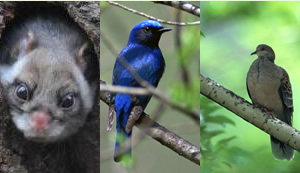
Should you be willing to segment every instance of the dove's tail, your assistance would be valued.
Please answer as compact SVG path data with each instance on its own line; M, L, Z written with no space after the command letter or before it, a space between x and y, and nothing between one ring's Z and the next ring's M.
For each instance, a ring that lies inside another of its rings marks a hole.
M289 146L288 145L281 142L275 138L271 136L271 142L272 152L275 158L279 160L288 160L288 161L293 159L294 155L294 149Z

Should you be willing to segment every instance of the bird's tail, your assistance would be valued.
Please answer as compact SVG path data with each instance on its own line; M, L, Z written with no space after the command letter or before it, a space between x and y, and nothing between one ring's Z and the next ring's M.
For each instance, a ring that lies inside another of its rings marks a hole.
M271 142L272 152L275 158L279 160L292 160L294 156L294 149L289 146L288 145L281 142L275 138L271 136Z
M118 127L117 128L116 142L115 145L114 159L116 162L120 162L122 159L131 158L131 136L132 132L128 133L120 126Z

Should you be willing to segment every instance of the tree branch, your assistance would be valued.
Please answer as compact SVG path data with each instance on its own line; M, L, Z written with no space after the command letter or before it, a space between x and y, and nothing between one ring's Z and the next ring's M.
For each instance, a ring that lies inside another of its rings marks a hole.
M150 115L145 114L143 117L142 115L138 121L137 120L136 126L140 129L146 132L151 137L167 147L171 149L180 155L199 165L200 165L200 148L183 139L174 133L157 123L153 121L148 117Z
M299 152L300 150L300 132L296 129L288 125L284 122L276 118L263 110L252 104L236 94L210 79L200 74L200 81L201 85L200 89L200 93L204 95L210 99L214 101L228 110L239 116L245 120L250 123L281 141L289 145L293 148Z
M126 93L132 95L150 95L152 94L148 89L139 87L131 87L117 86L104 84L100 84L100 92L104 92L117 93Z
M138 11L127 7L116 2L110 1L106 1L111 5L113 5L121 8L125 10L133 13L147 18L150 19L158 21L158 22L167 24L172 25L184 26L189 25L200 25L200 21L192 22L186 22L188 23L180 22L167 21L160 19L159 19L144 13Z
M140 118L136 123L135 125L140 129L157 141L174 151L180 155L197 164L200 165L200 148L183 139L174 133L165 128L149 118L149 115L148 115L144 113L143 114ZM108 105L109 105L110 98L110 94L107 92L100 92L100 99ZM100 84L104 84L103 80Z
M201 124L200 123L200 116L199 118L200 113L190 110L185 106L181 104L178 104L169 100L167 96L166 96L160 91L154 87L147 84L146 87L147 88L135 88L117 86L107 85L102 80L100 83L100 93L107 92L114 93L118 92L119 93L126 93L136 95L149 95L151 94L165 104L167 104L171 106L173 108L185 114L196 122L197 125Z
M178 1L154 1L154 3L162 4L177 8L178 9L179 9L192 14L197 16L200 17L200 7L198 7L192 4L186 2Z

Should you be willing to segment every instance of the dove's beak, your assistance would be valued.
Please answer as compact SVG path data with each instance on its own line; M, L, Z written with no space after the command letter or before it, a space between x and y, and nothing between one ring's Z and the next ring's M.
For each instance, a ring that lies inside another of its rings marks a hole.
M163 33L164 32L171 31L173 29L164 27L160 29L157 31Z
M253 55L257 53L257 51L256 51L252 53L250 54Z

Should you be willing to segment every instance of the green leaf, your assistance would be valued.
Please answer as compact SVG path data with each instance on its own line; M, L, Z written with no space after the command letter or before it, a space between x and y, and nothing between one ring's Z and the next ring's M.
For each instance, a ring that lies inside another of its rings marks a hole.
M225 132L222 130L215 130L213 131L206 131L204 134L202 131L201 136L201 141L203 139L204 140L209 139Z
M200 30L200 35L204 37L205 38L206 38L203 32L201 31Z
M226 145L231 141L237 137L233 136L231 137L229 137L221 140L217 142L216 146L219 147L225 146Z

